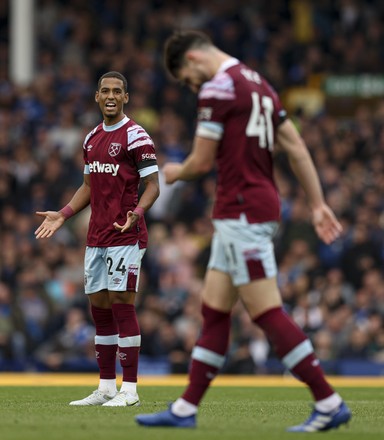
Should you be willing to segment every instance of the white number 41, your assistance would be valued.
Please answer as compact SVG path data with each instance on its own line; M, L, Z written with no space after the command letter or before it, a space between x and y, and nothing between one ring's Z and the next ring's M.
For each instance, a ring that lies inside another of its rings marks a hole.
M273 149L274 140L272 119L273 109L273 100L268 96L262 96L260 101L260 95L256 92L252 92L252 110L246 129L246 135L249 137L259 137L259 144L260 148L268 148L271 152ZM260 111L260 107L262 107L263 112Z

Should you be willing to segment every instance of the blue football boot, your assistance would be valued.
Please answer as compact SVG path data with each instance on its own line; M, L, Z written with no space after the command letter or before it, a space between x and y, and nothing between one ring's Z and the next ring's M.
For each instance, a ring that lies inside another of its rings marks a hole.
M310 416L303 424L291 427L286 430L289 432L312 432L325 431L336 428L343 424L348 423L352 415L350 410L343 401L340 406L332 412L328 413L323 413L315 409Z
M196 415L186 416L188 417L182 417L174 415L171 411L171 409L167 410L162 412L151 414L142 414L135 417L136 422L140 425L150 427L165 427L188 428L196 428Z

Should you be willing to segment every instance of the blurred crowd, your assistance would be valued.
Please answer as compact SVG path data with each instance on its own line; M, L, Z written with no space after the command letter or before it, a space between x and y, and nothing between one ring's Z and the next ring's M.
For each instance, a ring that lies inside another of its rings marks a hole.
M375 73L384 71L384 3L377 1L338 0L328 1L275 0L178 1L145 0L36 0L36 74L32 83L26 86L15 85L9 77L9 11L7 1L0 4L0 370L97 371L94 355L94 330L83 289L83 259L89 211L83 212L67 221L63 228L50 240L35 240L34 232L41 220L34 212L61 209L82 182L83 162L81 145L86 134L101 120L94 98L98 77L109 70L118 70L128 78L130 99L125 112L145 128L155 141L160 168L165 161L181 161L190 149L195 123L195 97L168 79L162 64L162 48L165 38L176 28L196 28L208 31L217 45L265 75L280 94L291 86L306 85L314 75ZM329 372L340 373L337 361L348 359L384 362L384 282L383 275L384 245L384 97L373 104L357 106L352 117L333 116L325 109L312 116L298 109L291 115L312 154L329 204L340 218L344 228L342 237L329 247L319 242L313 230L305 195L290 172L285 157L276 152L276 180L281 191L282 221L275 245L280 270L279 281L286 309L311 338L318 356ZM165 186L160 169L161 196L146 217L149 231L149 246L143 262L137 306L142 335L141 363L152 371L187 372L189 356L200 329L200 290L209 255L212 230L210 215L215 185L214 172L195 182ZM240 302L233 312L232 337L225 372L237 374L272 372L275 367L273 354L262 332L252 324ZM312 20L306 34L299 33L304 5Z

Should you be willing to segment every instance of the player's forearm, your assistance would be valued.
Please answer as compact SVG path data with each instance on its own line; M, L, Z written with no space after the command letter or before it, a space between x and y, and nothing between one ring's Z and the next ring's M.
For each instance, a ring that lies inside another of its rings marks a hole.
M303 140L291 120L287 119L279 126L277 138L277 142L287 154L292 170L296 176L304 190L305 191L312 209L316 208L324 203L324 198L318 175L309 152Z
M158 197L160 193L158 178L157 173L153 173L155 174L150 176L144 179L145 188L142 194L138 203L138 207L141 208L145 212L149 210Z
M84 182L78 189L68 204L61 210L66 218L68 218L73 215L79 212L89 205L90 201L90 187ZM72 210L72 213L69 211Z
M317 207L324 203L324 197L319 178L315 168L312 160L307 150L299 156L290 156L289 159L292 170L303 188L307 196L310 205L312 209Z
M206 163L202 161L195 155L190 155L181 165L179 172L179 176L178 180L188 181L196 179L203 175L207 173L211 170L211 165Z

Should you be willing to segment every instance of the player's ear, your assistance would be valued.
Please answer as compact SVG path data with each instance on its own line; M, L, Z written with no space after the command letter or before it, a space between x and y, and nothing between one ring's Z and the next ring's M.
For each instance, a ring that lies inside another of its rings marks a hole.
M129 92L125 93L124 102L126 105L129 101L129 93L127 93Z
M185 54L185 58L187 62L195 62L199 60L200 59L198 50L190 49Z
M96 91L95 96L95 100L98 104L99 100L99 93L100 92Z

